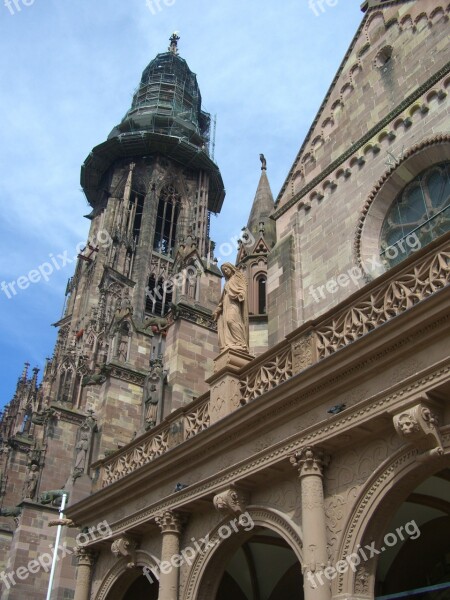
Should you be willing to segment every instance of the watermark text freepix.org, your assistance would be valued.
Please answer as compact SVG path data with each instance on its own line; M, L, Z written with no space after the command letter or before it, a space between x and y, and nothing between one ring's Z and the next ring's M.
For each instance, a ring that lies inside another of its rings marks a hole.
M375 548L375 541L363 547L357 545L357 551L348 555L342 560L338 561L334 566L329 566L320 571L307 573L306 577L312 588L316 588L320 585L324 585L329 581L333 580L340 574L344 574L350 569L355 573L358 567L362 562L366 562L386 551L388 549L393 547L400 541L407 539L417 540L421 534L419 527L414 520L398 528L393 532L386 534L383 540L383 546L379 549Z
M373 273L384 266L379 257L375 255L362 262L362 267L353 267L344 273L341 273L335 277L330 279L323 285L315 287L311 285L308 291L317 304L321 299L325 299L327 293L333 294L337 292L340 287L347 287L351 281L354 285L358 285L358 281L364 278L363 268L369 273ZM405 253L409 250L415 252L421 248L421 243L416 233L412 233L399 242L395 245L388 248L384 251L384 256L391 260L395 259L399 256L400 252Z
M5 6L9 11L12 16L14 16L17 12L21 12L22 8L22 6L29 7L33 5L35 1L36 0L4 0L4 4Z
M338 0L308 0L309 8L315 15L317 17L325 13L328 7L334 7L338 4Z
M48 256L50 260L44 262L36 268L29 271L27 275L23 275L10 282L2 281L0 287L8 299L10 299L17 295L20 290L26 290L31 284L38 283L42 281L48 282L51 276L55 271L59 271L76 261L83 249L87 249L91 252L95 252L98 246L105 247L109 247L112 241L109 233L105 230L101 230L96 235L94 240L88 240L88 242L79 242L76 246L76 253L74 257L69 257L69 251L67 250L55 256L52 252Z
M53 561L55 555L58 562L68 556L72 556L75 552L75 548L68 548L66 541L55 548L53 544L49 544L50 553L46 552L39 555L36 559L30 560L26 566L21 566L13 571L4 571L0 572L0 580L8 590L19 583L28 579L31 574L36 574L42 569L47 573L50 571ZM112 535L112 530L106 520L93 527L89 528L88 532L82 532L76 536L76 541L77 547L83 547L92 540L101 538L106 539Z
M219 528L217 532L217 538L210 540L209 534L199 540L191 537L192 546L187 546L178 554L174 554L170 560L159 562L157 567L152 569L147 566L143 568L143 573L150 583L154 583L155 579L159 581L161 573L167 574L171 572L173 568L178 568L185 564L191 566L197 554L202 554L219 543L222 540L228 539L234 533L238 533L241 529L246 532L250 531L256 526L250 514L246 512Z

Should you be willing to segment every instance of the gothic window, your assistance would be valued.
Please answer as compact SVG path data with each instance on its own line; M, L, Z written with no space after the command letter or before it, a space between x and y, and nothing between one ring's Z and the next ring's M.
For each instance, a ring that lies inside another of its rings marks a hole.
M257 314L261 315L266 313L266 286L267 280L265 274L262 274L256 277L256 297L257 303L256 301Z
M63 403L71 401L71 387L73 375L73 371L71 367L67 368L62 368L60 375L60 381L59 388L58 401Z
M388 267L396 265L412 253L446 232L450 230L450 160L433 166L423 171L401 191L391 206L386 216L381 230L380 243L380 256Z
M159 201L156 222L154 242L154 249L161 254L172 256L176 238L177 223L180 210L180 196L173 186L169 185L162 189Z

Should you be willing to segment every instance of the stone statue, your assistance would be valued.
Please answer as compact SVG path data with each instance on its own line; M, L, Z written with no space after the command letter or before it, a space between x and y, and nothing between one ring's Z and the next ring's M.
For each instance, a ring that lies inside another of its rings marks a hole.
M248 302L247 281L245 275L240 272L235 266L230 263L224 263L221 269L226 281L222 294L221 300L213 316L217 322L218 326L219 343L221 350L232 349L248 353L249 336L248 315Z
M25 483L24 498L27 499L34 499L36 492L37 485L39 476L39 470L37 464L32 464L30 468L28 476Z
M75 466L75 470L79 472L83 472L86 465L87 453L89 446L89 437L90 437L88 432L82 432L80 440L76 446L77 453L76 458Z

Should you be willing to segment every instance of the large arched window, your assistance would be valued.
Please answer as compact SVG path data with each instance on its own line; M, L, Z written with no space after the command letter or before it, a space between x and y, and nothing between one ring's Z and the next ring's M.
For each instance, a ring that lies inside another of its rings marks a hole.
M177 223L180 210L180 196L174 187L170 185L163 188L159 201L157 215L154 242L154 249L159 253L171 256L175 245Z
M402 261L413 252L426 245L436 238L450 230L450 161L431 166L418 175L400 192L391 206L384 220L380 236L380 256L388 267L392 267Z

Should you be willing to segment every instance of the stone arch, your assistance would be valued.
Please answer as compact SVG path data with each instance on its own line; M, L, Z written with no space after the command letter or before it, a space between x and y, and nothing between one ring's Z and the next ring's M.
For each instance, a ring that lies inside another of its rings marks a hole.
M129 562L129 558L124 557L116 562L114 566L110 569L104 578L93 600L107 600L110 592L116 585L123 587L123 593L125 593L127 588L141 573L135 573L126 566ZM158 566L156 558L146 552L141 550L137 550L135 563L138 568L142 569L147 567L151 570L156 570ZM119 581L122 579L122 586Z
M238 534L220 543L219 529L231 521L229 516L223 519L210 533L209 538L211 546L205 553L197 555L192 565L181 600L210 600L214 595L212 588L219 585L221 566L227 558L231 557L235 550L252 535L252 530ZM255 505L247 507L247 512L251 517L255 526L260 526L272 530L285 540L290 546L302 565L303 560L302 555L302 538L300 529L286 514L271 508Z
M372 264L370 260L379 253L379 240L384 218L392 203L405 186L417 176L420 172L433 165L450 159L450 135L439 135L430 139L425 139L412 147L387 170L372 190L363 207L357 227L355 239L355 248L357 264L363 271L367 279L371 280L381 274L385 270L381 268L368 272L365 265Z
M342 538L337 550L337 556L339 560L355 552L358 547L374 542L374 548L380 548L382 539L385 534L390 520L396 511L414 487L429 477L446 467L450 466L450 432L442 436L445 455L425 460L418 458L418 450L410 445L402 447L379 466L360 491L345 525ZM376 558L362 564L355 574L350 568L346 573L340 574L333 583L333 594L344 593L351 595L355 593L360 593L371 598L378 562ZM364 576L366 580L367 590L363 592L357 590L359 575L364 567Z

